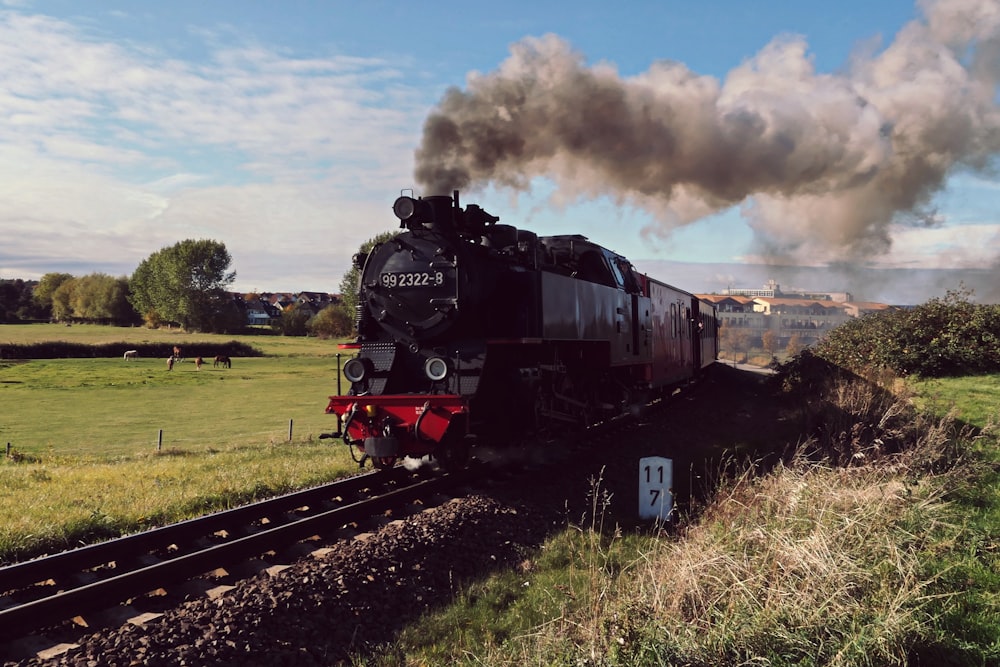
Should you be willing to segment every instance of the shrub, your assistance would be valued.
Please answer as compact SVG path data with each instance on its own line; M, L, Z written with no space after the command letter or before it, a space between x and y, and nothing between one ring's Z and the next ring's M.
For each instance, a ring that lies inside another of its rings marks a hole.
M867 368L887 368L901 375L936 377L986 373L1000 371L1000 305L976 305L969 301L970 292L950 290L944 298L935 298L912 309L897 309L871 314L845 324L834 330L815 347L815 354L841 367L860 372Z
M354 323L351 317L340 305L336 304L328 306L322 310L307 323L307 329L313 335L323 339L336 338L348 336L353 332Z

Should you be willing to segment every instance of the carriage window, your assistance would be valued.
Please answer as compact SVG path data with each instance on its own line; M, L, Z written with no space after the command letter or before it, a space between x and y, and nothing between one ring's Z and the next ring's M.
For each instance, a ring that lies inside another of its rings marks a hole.
M670 307L671 329L671 337L676 339L677 335L678 326L677 323L677 309L676 304L671 303Z

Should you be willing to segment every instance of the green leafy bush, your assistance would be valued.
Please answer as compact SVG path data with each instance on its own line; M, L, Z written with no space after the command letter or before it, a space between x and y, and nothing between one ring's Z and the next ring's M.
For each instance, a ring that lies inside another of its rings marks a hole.
M868 315L838 327L816 346L815 354L841 367L858 371L868 368L886 368L904 376L939 377L986 373L1000 371L1000 305L982 305L971 303L968 291L949 291L944 298L936 298L910 309L894 309Z

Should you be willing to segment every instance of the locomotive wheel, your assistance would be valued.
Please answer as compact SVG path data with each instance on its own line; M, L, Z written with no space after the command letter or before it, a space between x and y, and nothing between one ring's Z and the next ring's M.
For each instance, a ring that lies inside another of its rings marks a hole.
M372 457L373 466L378 469L389 469L395 466L397 460L397 456L385 456L381 457Z
M544 390L539 387L535 387L531 395L532 403L530 407L530 411L532 422L530 430L546 438L555 427L554 423L550 416L554 399L550 390Z
M467 465L469 457L469 442L463 437L458 438L447 438L441 442L441 444L435 454L435 457L443 469L448 472L455 472L462 469Z

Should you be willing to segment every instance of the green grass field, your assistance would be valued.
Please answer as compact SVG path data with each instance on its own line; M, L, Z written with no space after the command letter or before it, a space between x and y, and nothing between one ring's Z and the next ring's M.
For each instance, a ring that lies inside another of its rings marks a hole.
M168 370L164 359L141 359L127 362L120 358L30 360L22 362L0 361L0 447L8 443L20 453L36 457L61 456L107 459L145 453L159 445L159 430L163 429L162 447L198 451L235 445L262 444L286 441L291 419L293 439L306 439L336 428L324 411L327 397L335 392L338 373L335 344L329 341L266 336L239 337L270 356L234 359L232 369L214 368L210 362L198 371L190 358ZM214 340L211 336L186 337L161 331L95 326L60 327L53 325L11 326L0 326L0 341L27 343L43 340L68 340L71 332L74 342L95 343L118 341L133 343L163 338L193 349L197 340ZM216 336L216 342L235 338Z
M985 427L990 422L996 424L1000 415L1000 373L984 375L916 380L910 383L918 395L916 403L919 408L942 415L955 408L956 418L979 428Z
M336 359L301 357L235 358L232 369L216 368L209 364L198 371L189 359L168 371L164 360L80 359L34 360L0 365L0 402L5 407L0 422L0 443L9 443L20 452L33 456L68 455L102 459L134 455L156 447L160 429L163 433L163 447L197 451L239 444L280 442L288 439L289 420L293 420L293 438L313 437L336 426L324 412L327 397L336 391Z
M358 470L340 441L317 440L320 433L336 430L336 420L324 413L328 396L335 393L338 371L336 342L305 338L191 335L171 331L96 326L0 325L0 342L25 344L61 340L86 344L168 342L195 351L197 343L242 340L268 356L233 359L232 369L214 368L211 362L198 371L190 358L168 370L164 359L142 359L126 362L122 358L54 359L0 362L0 449L10 443L12 456L0 458L0 526L0 562L208 512L350 474Z

